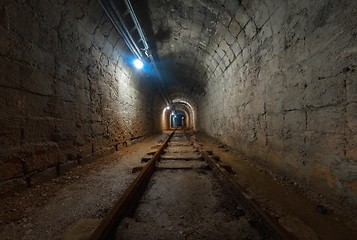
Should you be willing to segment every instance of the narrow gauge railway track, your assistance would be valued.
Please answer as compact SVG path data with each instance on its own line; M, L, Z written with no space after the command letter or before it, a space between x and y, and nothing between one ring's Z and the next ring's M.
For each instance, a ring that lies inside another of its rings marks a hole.
M294 239L287 231L278 224L276 220L259 208L257 203L243 192L240 186L229 172L229 168L220 164L219 159L205 151L201 147L190 134L183 132L177 132L173 131L160 147L141 169L140 173L92 234L90 240L109 239Z

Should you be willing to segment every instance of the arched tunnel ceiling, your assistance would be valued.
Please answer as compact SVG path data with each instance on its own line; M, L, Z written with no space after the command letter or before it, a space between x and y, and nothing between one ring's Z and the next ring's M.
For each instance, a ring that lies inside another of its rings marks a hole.
M221 24L228 25L231 20L231 15L224 7L224 3L232 5L227 8L232 10L232 13L236 11L239 1L188 0L177 0L173 1L167 0L148 0L148 5L151 23L158 55L161 63L160 68L163 74L164 84L170 95L204 94L207 79L206 75L210 71L208 62L204 60L211 57L215 51L213 42L219 39L220 34L216 32L217 25Z

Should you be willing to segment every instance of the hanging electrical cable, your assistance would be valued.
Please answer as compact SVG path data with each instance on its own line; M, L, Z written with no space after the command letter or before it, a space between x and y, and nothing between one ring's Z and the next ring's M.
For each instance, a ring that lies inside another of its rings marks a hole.
M134 9L132 5L130 0L124 0L125 5L121 5L122 9L119 9L118 4L112 0L98 0L103 9L115 28L122 38L128 47L130 51L134 54L138 61L134 61L134 66L139 69L143 68L144 64L150 64L156 76L159 81L159 90L160 94L166 102L168 106L172 106L172 102L165 89L161 75L151 51L146 37L144 32L137 17ZM137 40L133 33L137 32Z

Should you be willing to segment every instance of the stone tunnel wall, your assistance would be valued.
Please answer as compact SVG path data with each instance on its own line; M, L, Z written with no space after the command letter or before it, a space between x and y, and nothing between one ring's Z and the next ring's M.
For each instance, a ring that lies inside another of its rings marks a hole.
M55 176L76 165L103 156L151 133L155 130L151 122L152 111L151 107L152 89L148 82L134 75L125 58L126 49L96 0L84 1L5 1L0 2L0 192L3 193L14 188L25 187Z
M208 83L199 108L200 120L200 129L250 156L259 158L268 166L281 171L300 183L344 204L357 204L357 55L357 29L356 16L357 2L352 0L346 1L279 1L265 0L243 1L239 8L235 1L226 0L220 12L220 18L216 26L216 33L211 39L205 59L208 76Z

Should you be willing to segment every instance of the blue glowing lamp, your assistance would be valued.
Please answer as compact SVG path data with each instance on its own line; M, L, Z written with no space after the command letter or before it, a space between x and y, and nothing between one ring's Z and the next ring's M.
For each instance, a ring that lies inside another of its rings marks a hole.
M136 68L138 69L142 69L144 65L142 61L138 59L136 59L133 63Z

